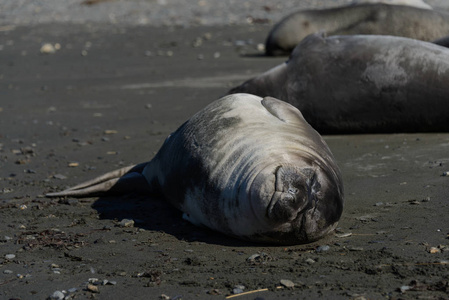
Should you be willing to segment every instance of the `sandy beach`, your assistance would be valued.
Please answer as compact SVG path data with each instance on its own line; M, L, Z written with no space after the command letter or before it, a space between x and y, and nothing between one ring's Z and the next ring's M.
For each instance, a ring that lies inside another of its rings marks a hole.
M78 1L65 1L66 5L49 1L0 1L0 92L0 299L129 299L311 299L449 299L449 176L443 176L449 169L449 133L439 133L324 136L342 171L345 189L345 208L336 233L311 244L285 247L247 243L191 224L181 219L181 214L159 198L134 195L119 197L48 199L44 193L63 189L120 167L150 160L168 135L196 112L242 82L283 62L286 57L263 57L263 44L272 24L294 8L336 6L349 1L171 1L104 1L85 5ZM439 9L449 9L447 1L427 1ZM53 46L53 53L41 53L44 44Z

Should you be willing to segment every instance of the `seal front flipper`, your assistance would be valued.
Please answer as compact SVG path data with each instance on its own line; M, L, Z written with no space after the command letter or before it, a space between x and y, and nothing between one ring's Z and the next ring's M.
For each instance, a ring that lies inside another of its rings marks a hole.
M146 193L153 192L154 189L149 185L146 179L142 174L143 170L148 163L142 163L136 165L125 167L102 175L93 179L59 192L47 193L45 197L62 197L66 196L77 197L84 197L102 195L113 194L140 193Z

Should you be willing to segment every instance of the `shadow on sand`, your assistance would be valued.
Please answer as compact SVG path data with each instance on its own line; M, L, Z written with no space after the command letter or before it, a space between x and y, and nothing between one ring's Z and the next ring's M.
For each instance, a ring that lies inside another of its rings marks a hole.
M101 219L119 220L126 219L132 219L135 223L135 227L142 228L146 230L164 232L173 236L180 240L191 242L195 241L233 247L260 246L262 245L236 239L215 231L213 231L205 227L199 227L192 224L182 218L182 212L178 210L159 197L130 194L128 195L100 197L91 205L98 213Z

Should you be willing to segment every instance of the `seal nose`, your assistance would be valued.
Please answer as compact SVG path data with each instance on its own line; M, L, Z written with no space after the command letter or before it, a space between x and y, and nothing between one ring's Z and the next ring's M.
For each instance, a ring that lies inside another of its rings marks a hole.
M285 223L294 220L302 210L315 205L314 200L315 199L314 194L317 188L316 173L314 169L310 168L302 168L302 169L290 166L280 166L276 172L276 182L275 184L276 190L273 195L268 209L268 217L277 223Z

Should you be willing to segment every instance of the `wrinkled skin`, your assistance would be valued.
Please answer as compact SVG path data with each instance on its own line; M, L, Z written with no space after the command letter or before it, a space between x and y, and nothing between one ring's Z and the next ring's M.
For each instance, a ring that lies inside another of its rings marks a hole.
M246 94L238 94L225 97L212 103L195 115L167 138L157 155L150 162L112 172L94 180L62 192L46 194L51 197L69 196L84 197L93 193L124 192L130 185L142 187L142 192L160 194L173 205L185 213L185 218L195 224L202 225L231 236L251 241L279 244L298 244L312 242L331 232L337 224L343 209L343 187L340 172L329 149L321 137L304 119L299 111L291 105L273 98L263 98Z
M231 90L230 93L244 92L262 96L272 96L290 103L299 109L310 124L321 134L352 133L442 132L449 132L449 54L449 49L425 42L405 38L388 36L334 36L325 38L320 33L308 37L296 47L288 61L254 78Z
M407 6L383 4L363 4L316 10L302 10L287 16L275 25L269 34L266 41L266 54L271 56L276 55L288 55L307 35L324 31L329 35L389 35L405 37L426 41L431 41L449 35L449 14L438 11Z

